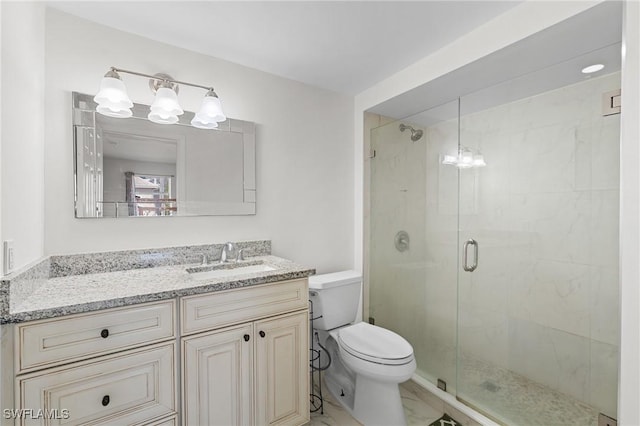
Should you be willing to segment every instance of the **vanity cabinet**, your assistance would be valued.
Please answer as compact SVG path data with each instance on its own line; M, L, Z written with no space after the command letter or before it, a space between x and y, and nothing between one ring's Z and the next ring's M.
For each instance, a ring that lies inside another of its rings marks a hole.
M309 421L309 360L308 281L304 278L181 297L173 299L2 326L2 348L3 371L1 399L4 410L0 423L4 425L133 425L144 426L258 425L301 425ZM15 417L7 416L5 407L12 407Z
M309 339L307 280L302 279L211 294L204 297L190 296L182 299L181 305L183 333L199 333L182 338L182 367L183 425L300 425L309 421L308 347Z
M51 319L22 323L15 326L14 352L15 380L15 408L28 411L16 419L15 424L22 425L64 424L69 425L91 424L96 425L116 424L165 425L174 423L178 412L176 373L177 354L176 345L176 302L172 300Z

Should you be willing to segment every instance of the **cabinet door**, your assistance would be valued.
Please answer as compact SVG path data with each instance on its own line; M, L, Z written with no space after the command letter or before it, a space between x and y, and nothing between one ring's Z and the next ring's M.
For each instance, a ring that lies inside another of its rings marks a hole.
M252 423L252 386L253 332L252 325L249 324L182 339L183 424L187 426L214 425L248 425Z
M256 391L256 425L300 425L309 421L309 362L308 315L305 311L255 322L254 327L256 338L256 359L255 363Z

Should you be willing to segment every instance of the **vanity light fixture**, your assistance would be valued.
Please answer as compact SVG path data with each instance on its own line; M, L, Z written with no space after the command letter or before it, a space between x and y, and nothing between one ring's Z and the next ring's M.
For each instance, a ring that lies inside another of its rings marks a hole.
M461 147L457 155L444 155L442 160L442 164L449 165L453 165L461 169L476 168L483 167L487 165L482 154L478 152L465 147Z
M226 120L219 98L212 87L199 85L187 82L179 81L166 74L157 74L153 75L112 67L105 75L101 82L99 93L93 99L98 105L95 111L107 116L123 118L131 117L133 104L127 95L126 88L118 73L124 73L149 78L149 86L155 94L155 98L150 108L148 119L154 123L163 124L176 124L179 120L178 116L185 113L179 104L177 96L180 84L207 90L200 109L191 122L194 127L205 129L213 129L218 127L218 123Z

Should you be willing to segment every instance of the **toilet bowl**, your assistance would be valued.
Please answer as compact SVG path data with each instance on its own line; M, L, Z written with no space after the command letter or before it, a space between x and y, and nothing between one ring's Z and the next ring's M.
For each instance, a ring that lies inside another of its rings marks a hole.
M331 362L325 373L325 382L331 393L355 418L367 426L372 425L404 425L406 421L401 401L398 384L409 379L415 371L416 365L412 346L404 338L389 330L363 322L355 322L360 294L361 276L353 270L310 277L309 286L314 318L320 318L313 322L322 346L328 352Z

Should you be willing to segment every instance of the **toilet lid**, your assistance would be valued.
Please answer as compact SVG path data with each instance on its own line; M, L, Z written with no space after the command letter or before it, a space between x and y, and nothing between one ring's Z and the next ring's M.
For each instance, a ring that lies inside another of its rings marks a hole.
M369 324L364 322L360 322L339 331L339 342L343 348L356 357L384 364L403 364L409 362L413 355L413 349L410 343L397 334L389 330Z

